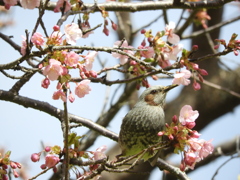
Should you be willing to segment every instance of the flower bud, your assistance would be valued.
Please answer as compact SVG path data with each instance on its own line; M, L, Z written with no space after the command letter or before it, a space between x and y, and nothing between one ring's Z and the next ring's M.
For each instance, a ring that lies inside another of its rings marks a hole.
M44 170L45 169L48 167L44 164L43 164L39 167Z
M35 162L39 161L40 157L40 154L39 153L35 153L31 155L31 159L34 163Z
M51 151L51 147L50 146L46 146L48 147L45 147L45 152L50 152Z
M178 122L178 118L177 115L174 115L172 118L172 122L176 124Z
M171 134L168 136L169 140L173 140L174 138L175 137Z
M163 136L165 132L164 131L160 131L157 135L159 136Z
M205 76L209 74L208 73L206 70L202 69L198 69L198 71L201 75Z
M61 28L57 25L53 26L53 28L54 31L59 31L60 29Z
M201 86L198 82L194 81L193 84L193 89L196 91L202 88L201 87Z
M193 45L192 48L193 51L197 51L198 49L198 45Z
M145 34L146 32L145 28L144 30L143 28L140 32L141 34Z

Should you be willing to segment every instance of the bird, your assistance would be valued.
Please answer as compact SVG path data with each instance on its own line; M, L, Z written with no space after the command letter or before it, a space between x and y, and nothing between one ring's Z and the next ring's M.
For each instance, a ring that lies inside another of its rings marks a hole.
M117 157L126 157L134 155L142 151L147 148L160 142L162 138L157 135L159 131L163 130L165 123L165 119L164 106L167 92L178 85L172 85L166 86L156 85L148 88L141 94L137 102L134 106L126 115L123 119L120 130L118 142L122 151L122 153ZM150 164L154 166L160 153L154 152L149 152L147 151L142 158L145 161L149 160Z

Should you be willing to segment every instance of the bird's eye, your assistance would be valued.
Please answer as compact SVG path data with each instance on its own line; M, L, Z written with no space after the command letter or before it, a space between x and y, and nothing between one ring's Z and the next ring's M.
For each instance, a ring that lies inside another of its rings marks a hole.
M152 94L156 94L157 92L157 90L153 90L149 93Z

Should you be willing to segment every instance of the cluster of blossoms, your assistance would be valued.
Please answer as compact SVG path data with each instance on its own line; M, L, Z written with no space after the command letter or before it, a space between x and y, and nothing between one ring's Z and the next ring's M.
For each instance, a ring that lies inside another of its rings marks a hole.
M42 71L43 75L45 75L45 79L42 80L42 87L47 88L49 87L51 81L58 80L57 91L53 95L53 99L62 99L65 103L66 99L66 95L63 90L65 88L70 90L70 93L68 97L69 101L72 102L76 99L70 89L69 80L71 79L71 75L68 73L72 69L79 69L79 74L82 79L81 83L76 83L75 94L80 98L84 97L91 90L89 86L90 81L85 78L93 77L97 77L97 73L92 70L94 59L97 55L97 52L93 51L90 52L86 55L80 55L73 51L69 51L66 49L61 50L57 50L48 55L48 59L39 65L39 67ZM86 37L90 34L88 33L84 35L78 25L74 23L65 25L64 32L66 39L63 39L63 35L60 31L58 26L53 26L53 32L50 36L45 38L38 32L34 33L31 39L31 43L38 49L42 50L44 45L58 46L70 44L75 46L77 39ZM25 37L22 42L21 51L22 55L25 55L28 47L29 47ZM82 60L79 59L82 58Z
M0 153L0 179L3 180L8 180L8 176L7 169L10 167L12 170L12 172L15 178L18 178L19 176L18 171L17 173L16 169L21 169L22 165L20 163L16 162L10 160L11 151L9 151L4 154L4 155Z
M81 137L74 133L70 133L72 134L69 134L69 146L74 145L74 148L69 148L69 156L70 158L74 158L81 161L84 159L95 161L107 158L107 156L103 153L105 152L107 148L105 145L100 147L95 151L79 151L77 150L79 145L79 140ZM35 153L31 155L31 160L34 162L38 162L40 159L40 157L43 152L48 153L45 157L45 163L40 166L43 170L47 168L52 168L54 172L58 172L57 171L56 165L61 162L63 162L63 160L59 158L62 157L65 153L65 149L61 150L60 146L55 146L51 147L47 146L44 150L38 153ZM83 173L81 172L76 168L72 168L76 176L76 179L80 180L84 178L92 173L92 171L96 170L99 166L98 164L93 164L95 165L89 165L88 171L86 170L82 167Z
M131 46L129 46L126 40L122 41L118 41L114 43L114 48L122 48L125 53L129 55L133 56L139 59L143 58L143 61L147 63L157 63L160 67L165 68L172 65L170 61L173 60L175 61L178 60L178 54L182 51L182 56L179 61L182 67L186 67L186 70L179 71L174 75L173 84L178 84L189 85L190 83L189 78L193 76L194 80L193 85L194 90L198 90L201 88L200 84L196 80L196 75L200 81L203 82L203 76L208 75L207 71L203 69L199 68L198 64L189 61L189 57L194 50L195 52L198 48L198 46L194 45L191 52L184 49L182 44L178 44L180 40L179 36L174 33L175 26L175 22L171 22L165 27L165 31L158 32L155 37L153 36L151 30L147 31L143 29L141 32L145 37L141 44L138 48L137 52L132 51L135 49ZM130 66L128 70L135 76L139 76L147 73L149 69L145 66L133 60L126 55L119 54L115 52L112 52L112 56L119 59L121 65L125 65L128 61ZM139 84L145 87L149 87L148 80L144 78L139 80ZM153 75L152 78L157 81L157 77ZM162 40L164 36L166 36L166 40ZM146 44L146 38L148 43L149 45Z
M200 135L197 131L191 129L195 126L195 120L198 118L199 114L197 110L193 111L191 106L189 105L184 105L180 111L179 119L176 115L172 117L172 122L170 125L166 124L166 126L165 131L162 131L158 133L159 136L163 136L163 135L167 136L172 143L175 149L174 148L174 153L184 152L183 153L184 157L181 162L180 169L183 171L187 169L187 168L194 169L195 164L203 159L213 152L214 149L212 144L211 143L212 140L206 141L202 139L197 139L201 136Z
M46 155L45 159L45 163L40 166L42 168L40 169L53 168L54 173L55 172L57 172L57 170L56 166L60 161L59 155L61 154L61 148L59 146L55 146L51 147L47 146L44 150L38 153L35 153L31 155L31 160L34 162L38 162L40 159L41 154L44 152L48 153L50 153Z
M235 34L232 34L231 38L228 43L228 44L224 41L226 40L220 39L216 39L215 41L219 43L219 44L214 47L216 49L218 49L220 45L222 45L226 48L224 49L231 49L234 53L237 57L238 56L240 48L240 40L236 40L236 39L238 35L234 33Z

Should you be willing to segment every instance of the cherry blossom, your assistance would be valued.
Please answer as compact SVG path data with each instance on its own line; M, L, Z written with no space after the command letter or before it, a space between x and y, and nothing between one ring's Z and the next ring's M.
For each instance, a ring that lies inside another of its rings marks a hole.
M66 97L65 93L61 90L59 90L55 92L54 93L52 97L55 101L56 100L60 99L64 102L66 102Z
M39 7L40 3L40 0L20 0L20 2L23 8L26 9L34 9L35 7Z
M73 103L75 100L74 94L70 91L68 98L71 103Z
M172 84L176 84L181 85L179 84L188 85L190 84L190 80L188 78L192 77L191 76L191 72L188 70L182 70L182 71L175 74L174 73L174 78Z
M65 7L64 12L66 12L70 10L71 9L71 5L69 1L67 0L58 0L56 6L54 10L54 12L61 12L61 9L63 6L65 2Z
M51 81L57 80L60 75L62 75L63 71L63 69L60 62L54 59L50 59L49 61L49 65L46 66L43 70L43 74L48 77Z
M147 51L140 51L141 56L145 57L146 58L152 58L155 52L154 51L153 47L146 46L142 46L142 45L137 48L139 49L147 49Z
M99 52L93 51L92 52L88 52L88 53L85 57L85 66L87 71L90 71L92 68L95 56L96 57L98 53Z
M40 157L39 153L35 153L31 155L31 159L34 163L35 162L39 161Z
M91 88L87 85L90 83L90 80L83 80L79 83L77 83L77 85L75 89L75 94L80 98L84 97L87 93L88 95L90 90L91 92Z
M94 157L93 155L94 160L98 160L103 159L107 157L104 153L106 151L107 147L108 146L104 145L100 147L94 152Z
M42 33L36 32L35 32L31 38L31 42L35 45L38 46L42 46L44 43L44 39L42 35L40 34Z
M48 154L45 158L45 165L50 168L54 166L60 161L59 157L56 156L51 154Z
M186 125L190 124L192 127L193 122L195 126L195 120L198 118L199 114L197 110L193 111L191 106L190 105L186 105L182 107L180 111L179 121L182 125Z
M63 40L62 41L62 36L63 36L61 32L59 31L54 31L50 36L48 40L48 43L46 44L55 45L60 45L61 44Z
M69 51L71 52L67 53L64 61L66 65L72 67L76 67L78 63L79 57L80 56L73 51Z
M82 37L82 31L80 30L78 25L74 23L70 24L65 25L64 30L66 36L66 40L68 44L73 45L77 44L76 43L76 40Z
M206 157L213 152L214 148L212 144L211 145L212 140L207 141L203 140L200 140L201 144L202 142L202 147L199 152L199 157L202 159Z
M170 24L166 25L165 30L166 32L164 33L168 36L167 40L172 44L176 44L180 41L180 37L176 34L173 33L174 30L176 26L174 22L170 22L168 23Z
M125 55L119 54L115 52L112 52L112 56L116 58L120 59L120 64L122 64L122 65L126 63L127 62L129 57ZM121 48L122 47L127 48L133 48L132 46L128 46L128 42L125 40L123 43L120 41L117 41L115 42L113 47L115 48L119 48L119 45L122 43ZM128 54L133 55L134 53L133 51L129 50L122 50Z

